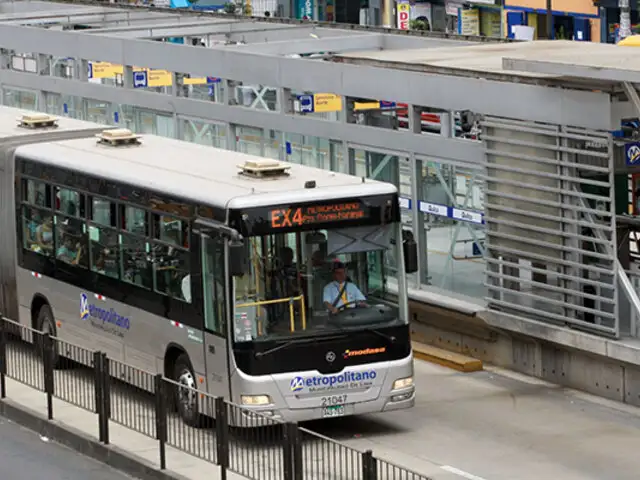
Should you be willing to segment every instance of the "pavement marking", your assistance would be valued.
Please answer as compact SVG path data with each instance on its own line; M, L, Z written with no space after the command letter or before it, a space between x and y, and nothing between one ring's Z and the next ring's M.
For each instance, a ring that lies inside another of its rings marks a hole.
M459 469L452 466L446 465L442 465L444 466L440 466L440 468L450 473L452 473L467 479L470 480L485 480L484 478L477 476Z

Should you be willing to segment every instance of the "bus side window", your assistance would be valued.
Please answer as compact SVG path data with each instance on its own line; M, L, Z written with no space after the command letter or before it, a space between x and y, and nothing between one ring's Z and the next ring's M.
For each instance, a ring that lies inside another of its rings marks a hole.
M116 230L108 227L93 225L90 224L89 228L90 260L91 271L114 278L119 278L119 248L118 235Z
M154 238L160 241L185 248L189 248L188 239L189 239L187 222L174 217L162 215L154 214Z
M42 182L27 179L23 179L23 201L31 205L47 208L52 208L52 203L51 186Z
M51 256L53 251L53 214L49 211L23 206L22 211L23 237L23 248L46 256Z
M85 221L76 218L66 217L60 215L56 215L55 220L55 235L56 257L57 259L69 264L86 268L88 263L88 250Z
M153 241L152 246L154 262L154 276L155 290L159 293L190 303L192 302L191 294L190 256L189 251Z
M84 218L86 214L85 209L85 197L84 195L72 190L58 187L55 187L55 206L57 211L67 216Z
M120 255L120 274L123 281L151 290L153 285L150 244L148 239L149 235L148 215L145 210L127 205L120 205L121 228L124 232L119 235Z
M116 219L116 204L110 200L95 197L91 197L90 208L90 220L94 223L101 225L115 228L117 226Z

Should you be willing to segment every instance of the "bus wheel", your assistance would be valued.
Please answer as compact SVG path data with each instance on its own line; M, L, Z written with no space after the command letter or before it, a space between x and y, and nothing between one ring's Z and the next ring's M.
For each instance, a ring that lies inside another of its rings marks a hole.
M183 352L176 360L174 370L174 380L182 387L189 387L185 388L176 387L175 401L179 415L187 425L194 427L199 427L201 422L201 418L199 413L197 387L196 377L187 354Z
M57 331L56 329L54 316L50 306L47 303L40 308L37 317L37 321L36 323L38 331L42 332L42 336L38 334L35 343L39 355L44 356L44 340L43 342L44 335L48 334L52 337L56 337ZM50 360L51 360L54 368L61 368L61 362L58 351L58 342L54 339L53 348Z

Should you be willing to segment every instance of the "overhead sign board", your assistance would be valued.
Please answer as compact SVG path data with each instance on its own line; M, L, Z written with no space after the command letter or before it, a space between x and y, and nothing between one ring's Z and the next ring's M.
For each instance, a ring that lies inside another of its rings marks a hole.
M321 113L341 111L342 109L342 97L338 95L329 93L320 93L316 94L309 94L299 95L297 98L297 110L302 113L310 113L317 112Z

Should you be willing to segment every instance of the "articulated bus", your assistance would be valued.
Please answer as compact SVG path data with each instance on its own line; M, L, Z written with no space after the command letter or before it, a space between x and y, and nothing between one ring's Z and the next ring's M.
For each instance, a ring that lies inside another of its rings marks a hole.
M4 142L0 159L0 220L3 226L0 247L0 310L8 317L70 343L106 353L110 358L230 401L278 419L296 421L411 408L414 403L413 366L408 319L405 273L416 269L416 244L401 227L398 192L391 184L150 135L138 136L128 131L87 124L66 135L62 130L69 119L59 119L57 129L46 123L18 142ZM188 425L200 424L199 402L189 389L177 389L174 400L179 413ZM393 266L400 289L394 304L387 301L387 278ZM56 363L69 352L55 351Z

